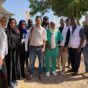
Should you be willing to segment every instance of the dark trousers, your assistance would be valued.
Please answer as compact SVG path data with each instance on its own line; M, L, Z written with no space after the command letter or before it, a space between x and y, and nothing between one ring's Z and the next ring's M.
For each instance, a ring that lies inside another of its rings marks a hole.
M25 57L26 67L28 70L29 64L29 60L28 62L29 54L29 50L25 52Z
M7 75L7 71L5 63L5 61L3 65L2 64L2 69L0 69L0 88L8 88Z
M69 51L69 47L68 49L68 68L71 64L70 57L69 56L70 52Z
M20 50L19 51L20 63L21 73L21 77L25 78L23 77L25 77L24 67L26 59L25 58L25 49L24 45L23 45L19 47Z
M88 43L83 49L84 61L85 66L85 70L88 71Z
M20 78L21 80L21 73L20 62L19 49L17 49L16 52L16 73L18 81Z
M78 50L73 48L69 48L69 57L70 59L73 72L76 72L77 73L80 65L81 55L81 50L79 53Z

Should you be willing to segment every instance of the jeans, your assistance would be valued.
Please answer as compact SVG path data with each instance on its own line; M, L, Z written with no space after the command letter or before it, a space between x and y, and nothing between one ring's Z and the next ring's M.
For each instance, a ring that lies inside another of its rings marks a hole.
M38 56L39 66L39 74L42 74L43 70L43 57L42 46L30 46L29 56L30 62L30 74L33 74L34 72L34 65L36 57L36 54Z
M86 71L88 71L88 45L86 45L83 49L84 61Z

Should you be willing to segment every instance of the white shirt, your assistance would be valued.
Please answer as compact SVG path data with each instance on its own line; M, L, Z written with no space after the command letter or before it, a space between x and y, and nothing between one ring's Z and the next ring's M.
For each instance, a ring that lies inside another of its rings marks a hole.
M73 34L72 33L72 29L69 30L71 30L71 34L70 38L69 47L74 48L79 48L81 38L80 37L79 33L81 29L81 27L79 26L77 26Z
M3 60L6 54L7 56L8 51L8 47L7 36L5 32L5 29L1 27L3 26L0 25L0 55Z
M36 28L36 26L32 27L34 28L31 34L30 43L31 46L39 46L43 45L43 41L46 41L47 39L47 34L45 28L44 28L40 26L40 28Z
M63 37L64 39L61 43L60 45L63 46L65 45L66 37L68 29L71 29L71 26L65 26L62 32Z
M27 32L25 40L25 51L29 50L28 49L28 43L30 36L30 31L28 29Z
M51 37L51 49L55 48L56 47L55 40L55 33L53 33Z

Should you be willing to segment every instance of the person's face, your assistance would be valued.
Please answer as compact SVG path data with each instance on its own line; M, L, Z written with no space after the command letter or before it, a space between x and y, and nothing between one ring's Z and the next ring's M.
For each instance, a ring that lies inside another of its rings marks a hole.
M72 20L71 21L71 25L73 26L77 26L77 21L78 20L74 19Z
M28 22L28 26L29 24L30 26L33 24L32 20L29 20Z
M54 30L55 28L55 23L51 22L50 24L50 28Z
M66 26L68 26L72 23L71 22L70 20L66 20Z
M26 23L24 22L21 23L21 28L24 29L26 28Z
M10 22L10 26L12 29L15 28L16 24L16 22L17 21L13 20Z
M61 27L64 27L65 22L62 20L60 23Z
M38 18L35 20L36 24L37 25L41 25L41 21L42 23L41 18Z
M0 20L0 22L3 28L4 27L6 26L7 20L4 18Z
M49 23L49 20L47 19L43 19L44 24L45 23Z

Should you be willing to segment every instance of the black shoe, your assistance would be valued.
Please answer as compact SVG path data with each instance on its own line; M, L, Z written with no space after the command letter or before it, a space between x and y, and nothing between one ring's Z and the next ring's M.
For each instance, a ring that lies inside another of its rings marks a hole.
M71 69L66 72L75 72Z
M10 84L10 88L15 88L16 85L12 82Z
M73 74L72 72L72 76L77 76L78 74L78 72L74 72Z

